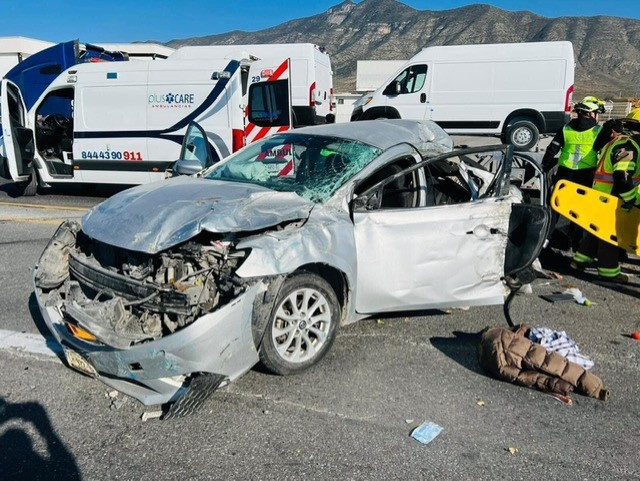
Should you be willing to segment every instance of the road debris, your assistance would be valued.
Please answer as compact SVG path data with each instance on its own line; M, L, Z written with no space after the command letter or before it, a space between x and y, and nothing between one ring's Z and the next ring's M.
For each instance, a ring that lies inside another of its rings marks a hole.
M155 411L147 411L142 414L141 419L144 423L145 422L152 419L158 419L163 415L163 411L161 410L157 410Z
M570 301L574 300L574 298L572 294L560 293L555 293L551 294L546 294L540 295L540 298L547 301L552 303L559 302Z
M573 400L568 396L560 394L561 393L548 392L546 394L559 401L565 404L570 406L573 405Z
M582 292L579 289L575 288L570 288L565 290L563 293L566 294L573 296L573 298L578 304L587 306L588 307L592 305L592 302L584 296Z
M416 428L412 431L411 436L412 437L423 444L428 444L439 435L443 428L436 424L431 422L425 422Z
M609 398L610 393L604 386L603 381L579 364L568 359L558 352L551 352L544 346L531 341L529 337L530 328L525 324L508 329L496 326L487 328L483 331L478 349L478 359L481 366L495 377L524 386L537 388L545 392L549 391L558 392L567 395L570 391L605 401ZM580 356L571 355L581 362L585 360Z

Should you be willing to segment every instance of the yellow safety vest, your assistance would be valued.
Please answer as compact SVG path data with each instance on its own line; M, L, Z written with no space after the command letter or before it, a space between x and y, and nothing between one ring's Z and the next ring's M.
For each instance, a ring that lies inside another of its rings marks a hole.
M599 132L603 126L597 125L587 130L580 132L573 129L568 125L564 125L563 130L564 144L558 162L559 166L574 170L595 168L598 160L597 154L593 149L593 145Z
M627 171L633 168L634 172L633 179L634 186L640 185L640 163L625 163L625 165L618 165L614 166L612 162L611 155L615 148L623 144L630 143L640 155L640 147L632 138L625 136L614 138L603 149L599 159L594 178L593 188L601 192L611 194L613 187L613 173L618 170ZM620 195L624 198L629 196Z

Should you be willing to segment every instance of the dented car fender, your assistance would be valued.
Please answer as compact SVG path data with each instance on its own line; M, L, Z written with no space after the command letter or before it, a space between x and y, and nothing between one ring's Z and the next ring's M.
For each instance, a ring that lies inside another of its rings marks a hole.
M315 265L327 266L341 273L345 278L347 285L347 298L351 297L357 269L357 263L355 253L355 240L353 234L353 224L347 212L341 209L330 206L315 206L308 220L301 226L277 231L270 231L260 235L246 238L237 245L238 250L249 250L250 254L236 272L240 278L249 279L257 277L286 276L304 268ZM343 316L343 323L355 322L354 312L350 311Z

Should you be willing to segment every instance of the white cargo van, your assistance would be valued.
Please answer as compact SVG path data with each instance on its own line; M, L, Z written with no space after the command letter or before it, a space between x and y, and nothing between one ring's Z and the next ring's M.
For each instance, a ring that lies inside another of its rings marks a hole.
M554 133L568 120L574 86L575 61L571 41L445 46L427 47L413 57L375 91L365 95L355 103L351 121L385 118L429 119L435 121L450 134L487 134L500 135L504 143L509 143L521 150L528 150L536 144L540 134Z
M25 195L34 194L38 186L73 182L121 184L139 184L163 178L165 170L179 158L182 141L189 124L196 121L205 131L208 144L200 147L209 153L201 158L215 162L248 143L270 134L298 126L323 123L331 108L332 74L328 55L312 44L274 44L209 47L185 47L177 50L167 58L149 62L105 62L76 65L63 71L46 89L30 109L26 109L20 89L8 79L3 79L1 96L5 157L0 160L0 175L20 183Z

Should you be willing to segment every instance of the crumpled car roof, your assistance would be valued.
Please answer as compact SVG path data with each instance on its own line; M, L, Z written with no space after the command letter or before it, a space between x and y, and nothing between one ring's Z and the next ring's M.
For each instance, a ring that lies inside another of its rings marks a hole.
M379 119L364 121L328 124L297 129L293 132L309 135L333 136L361 142L384 150L401 143L408 143L414 146L424 158L451 151L453 147L453 140L445 131L434 122L428 120L417 122L413 120L399 119Z

